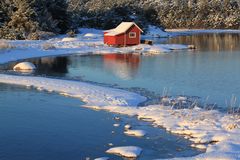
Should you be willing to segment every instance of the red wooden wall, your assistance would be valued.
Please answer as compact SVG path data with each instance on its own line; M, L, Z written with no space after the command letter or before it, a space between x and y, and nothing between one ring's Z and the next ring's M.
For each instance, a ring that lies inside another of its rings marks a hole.
M141 32L136 26L132 26L126 33L114 36L106 36L105 34L108 32L104 32L104 45L105 44L116 46L133 45L141 44L140 43L141 36ZM132 32L136 32L136 38L129 38L129 33Z

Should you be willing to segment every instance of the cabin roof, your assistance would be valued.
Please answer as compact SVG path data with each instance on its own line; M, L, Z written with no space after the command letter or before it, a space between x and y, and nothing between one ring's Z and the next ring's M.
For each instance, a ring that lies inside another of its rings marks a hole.
M104 35L111 36L115 36L120 34L125 33L134 25L135 26L142 32L143 32L141 28L137 26L134 22L122 22L122 23L117 26L117 27L113 29L107 30L104 32L109 32Z

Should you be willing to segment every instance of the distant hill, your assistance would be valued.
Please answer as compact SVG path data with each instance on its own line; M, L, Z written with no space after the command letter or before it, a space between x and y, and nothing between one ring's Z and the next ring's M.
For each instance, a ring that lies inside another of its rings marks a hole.
M111 24L118 23L122 20L134 20L138 21L143 24L149 23L153 24L167 28L217 28L240 29L240 0L69 0L70 8L77 13L81 13L81 17L85 17L80 20L82 25L94 25L105 28L110 28ZM83 23L88 22L90 23Z

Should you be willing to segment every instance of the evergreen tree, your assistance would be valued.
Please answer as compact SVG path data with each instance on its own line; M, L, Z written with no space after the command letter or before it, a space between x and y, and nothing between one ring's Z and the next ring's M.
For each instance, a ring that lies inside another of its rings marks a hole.
M2 37L3 36L5 37L3 38L12 39L29 39L31 35L32 34L37 31L38 27L38 25L35 21L36 14L31 5L32 5L32 1L30 0L25 0L17 1L19 0L14 0L13 2L16 11L11 15L10 20L9 22L5 23L3 27L0 32Z
M70 28L71 30L72 24L71 19L71 15L68 11L68 4L66 0L36 0L36 4L35 4L37 15L38 13L38 21L41 29L45 31L50 31L56 33L66 33Z
M0 1L0 27L6 22L9 20L9 16L11 13L13 9L13 6L12 6L10 1L8 0L4 0L6 1Z

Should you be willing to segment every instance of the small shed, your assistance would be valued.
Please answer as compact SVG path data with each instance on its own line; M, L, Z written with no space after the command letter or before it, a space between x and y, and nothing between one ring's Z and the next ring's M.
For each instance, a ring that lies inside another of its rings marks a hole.
M140 44L141 40L141 33L143 32L141 28L136 24L133 22L123 22L116 27L116 28L109 30L104 31L104 44L106 44L112 46L127 46L136 45Z

